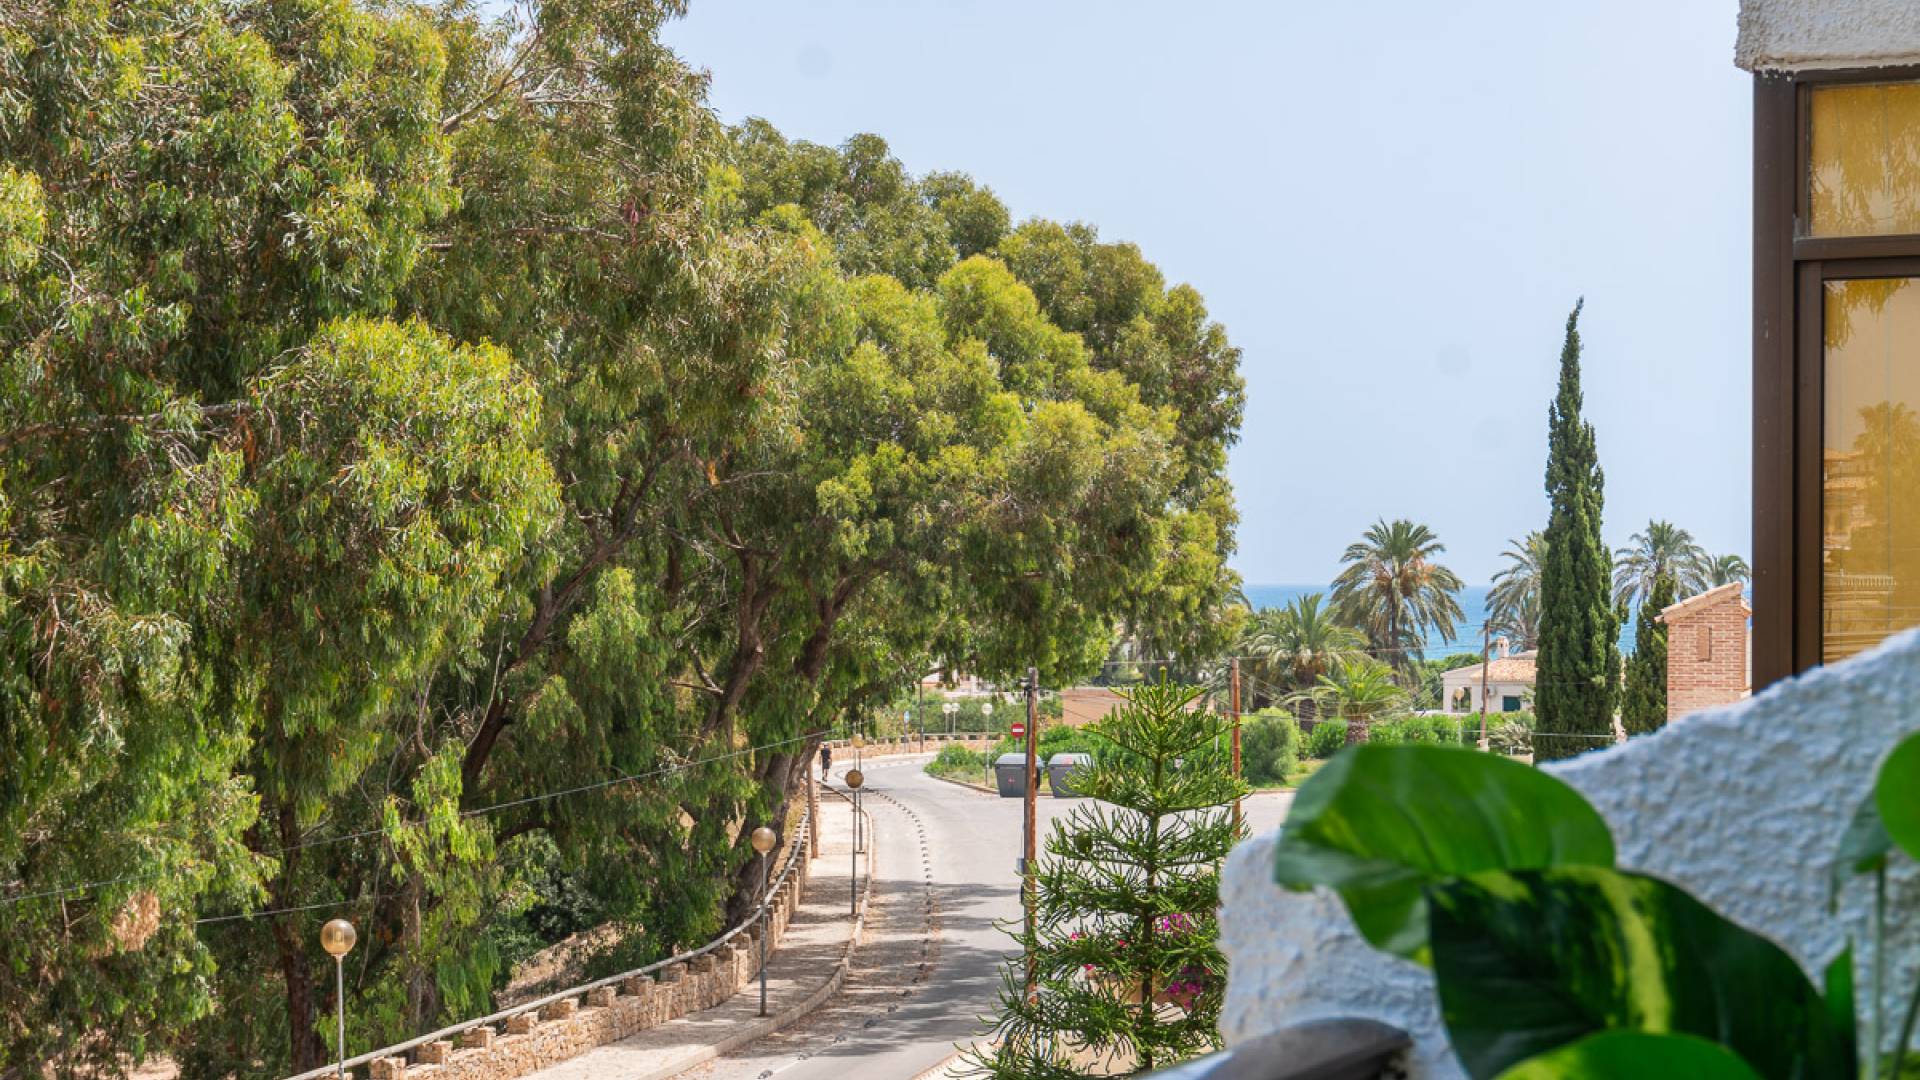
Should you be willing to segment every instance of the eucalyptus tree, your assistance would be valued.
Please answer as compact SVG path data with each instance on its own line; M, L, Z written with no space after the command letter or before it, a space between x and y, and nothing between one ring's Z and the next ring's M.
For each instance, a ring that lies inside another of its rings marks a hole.
M0 815L0 999L0 1072L22 1063L111 1071L161 1043L196 1077L316 1065L331 979L311 941L321 919L346 913L364 929L349 985L352 1043L373 1046L484 1008L506 965L488 929L530 897L517 868L537 845L616 922L642 927L620 949L655 955L704 936L742 908L750 857L738 822L780 815L813 743L835 718L888 699L910 661L932 656L1004 680L1034 664L1055 683L1093 669L1121 624L1195 654L1215 635L1234 520L1223 457L1240 417L1236 352L1190 290L1153 288L1086 325L1065 326L997 252L1010 238L993 195L952 173L914 180L869 136L827 154L754 153L705 108L702 79L657 41L672 0L594 0L485 15L463 6L375 9L332 0L135 3L112 10L30 7L1 36L0 140ZM1126 279L1152 269L1130 249L1094 247Z
M1346 568L1333 581L1332 600L1337 617L1366 631L1372 652L1404 677L1411 675L1427 634L1434 633L1450 643L1464 615L1455 596L1463 586L1460 577L1436 560L1445 549L1428 527L1401 518L1390 523L1382 519L1368 529L1362 540L1349 546L1341 557Z
M1616 603L1632 604L1648 597L1661 576L1672 578L1676 595L1683 597L1694 595L1708 588L1710 560L1703 547L1695 542L1689 531L1664 520L1650 520L1646 528L1633 534L1628 545L1617 550L1614 556L1614 594Z

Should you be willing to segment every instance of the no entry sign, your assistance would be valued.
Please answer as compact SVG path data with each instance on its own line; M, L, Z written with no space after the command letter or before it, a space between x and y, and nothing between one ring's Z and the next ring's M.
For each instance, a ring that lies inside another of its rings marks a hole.
M1016 721L1011 725L1010 732L1011 736L1017 738L1024 737L1026 733L1025 723Z

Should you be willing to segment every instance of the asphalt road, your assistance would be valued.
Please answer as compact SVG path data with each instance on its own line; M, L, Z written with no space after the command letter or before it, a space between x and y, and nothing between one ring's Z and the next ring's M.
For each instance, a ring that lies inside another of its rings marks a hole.
M1003 961L1010 957L1011 940L997 924L1021 915L1015 860L1021 848L1022 800L999 798L927 777L922 770L926 757L868 762L865 800L878 832L877 912L871 936L859 950L847 989L803 1024L750 1045L685 1075L710 1080L907 1080L933 1068L984 1030L982 1017L995 1011ZM1244 803L1250 827L1256 834L1277 828L1292 797L1290 793L1254 795ZM1052 820L1079 802L1042 795L1038 800L1042 838ZM822 812L846 811L842 802L830 798ZM843 760L832 778L837 787L847 766Z

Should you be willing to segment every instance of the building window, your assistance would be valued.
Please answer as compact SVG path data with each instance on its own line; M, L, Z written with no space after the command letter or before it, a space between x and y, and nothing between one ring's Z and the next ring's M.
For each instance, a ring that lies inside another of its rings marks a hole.
M1920 67L1757 74L1755 86L1754 561L1753 681L1756 689L1809 667L1846 658L1920 621ZM1695 642L1707 659L1704 636Z
M1824 511L1835 525L1824 539L1822 586L1822 661L1831 663L1870 647L1892 633L1920 622L1920 412L1920 279L1905 277L1827 281L1824 287Z
M1696 660L1700 662L1710 661L1712 657L1712 626L1703 625L1698 628L1696 635Z
M1807 235L1815 236L1876 236L1920 233L1920 82L1819 86L1810 92Z
M1504 695L1502 699L1502 712L1518 712L1522 707L1522 700L1520 696L1514 695Z

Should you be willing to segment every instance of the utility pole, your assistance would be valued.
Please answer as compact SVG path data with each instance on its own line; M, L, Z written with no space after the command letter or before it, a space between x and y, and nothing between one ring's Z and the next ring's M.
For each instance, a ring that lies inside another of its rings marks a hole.
M1025 910L1025 928L1027 941L1026 974L1027 991L1031 995L1035 989L1035 956L1033 945L1037 928L1037 887L1036 870L1037 846L1037 746L1039 739L1037 703L1038 699L1037 668L1029 667L1027 677L1026 783L1024 801L1024 816L1023 899Z
M1488 679L1490 660L1490 621L1483 624L1483 660L1481 678L1480 713L1480 729L1478 748L1483 751L1489 749L1487 726L1487 711Z
M1231 768L1233 777L1238 781L1242 776L1240 660L1236 657L1230 659L1229 682L1229 705L1231 717ZM1243 819L1242 802L1237 796L1233 805L1233 825L1236 836L1241 828Z

